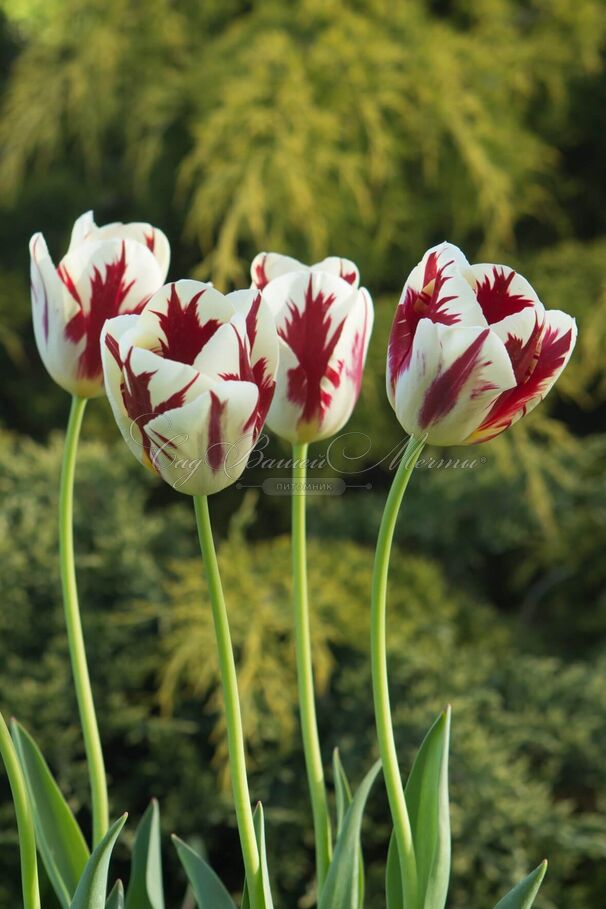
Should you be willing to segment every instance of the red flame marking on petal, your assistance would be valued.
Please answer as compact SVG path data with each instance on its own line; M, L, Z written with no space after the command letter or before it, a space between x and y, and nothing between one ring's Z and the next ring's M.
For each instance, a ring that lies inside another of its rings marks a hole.
M254 427L253 435L255 442L263 425L272 400L275 387L275 381L267 372L267 360L263 357L259 358L253 365L250 358L250 347L241 337L234 325L233 327L237 337L239 354L239 367L237 372L225 373L220 374L220 378L226 381L230 380L251 382L257 386L259 393L257 404L243 428L247 431Z
M536 365L538 354L540 349L539 344L542 326L539 322L538 317L535 316L535 324L531 333L526 343L514 335L509 334L505 345L510 358L517 384L519 385L525 382L530 376Z
M269 279L267 275L265 266L266 266L267 255L264 255L259 263L255 266L253 279L256 286L259 290L263 290L269 282Z
M254 300L246 316L246 328L251 350L253 349L256 339L258 327L258 318L261 302L261 294L259 293Z
M79 294L71 276L63 264L60 264L57 268L58 275L72 297L79 306L82 307L82 302Z
M159 319L160 326L167 340L160 340L161 351L164 357L175 361L192 365L197 356L222 324L218 319L210 319L203 323L200 322L197 304L204 293L205 289L194 295L184 307L177 292L176 284L172 284L166 313L154 311Z
M352 345L351 358L351 364L346 371L347 377L353 382L355 390L356 398L359 394L361 389L364 365L364 359L368 326L368 306L364 307L364 321L362 331L356 331Z
M358 277L356 271L349 272L345 272L344 267L344 261L342 258L340 261L340 277L344 280L351 285L355 285Z
M121 306L135 282L135 278L126 284L125 277L127 267L125 242L121 246L121 253L115 261L106 263L104 276L95 265L90 281L90 308L85 312L78 291L65 268L60 266L58 271L61 278L80 308L68 323L65 329L66 336L75 343L85 337L86 343L79 360L78 371L79 376L91 379L95 379L101 376L100 336L105 321L119 314ZM131 311L136 311L142 302L138 301Z
M534 307L534 302L520 294L510 293L510 285L517 274L512 270L507 276L503 270L494 265L492 278L487 274L482 281L477 284L475 292L479 303L486 319L490 325L500 321L509 316L519 313L525 309Z
M337 388L338 383L335 371L330 369L329 364L343 329L344 318L335 328L330 339L329 334L332 324L330 309L335 300L334 294L324 295L320 290L314 297L313 280L310 275L302 312L291 300L288 304L289 315L279 332L280 336L291 349L297 358L299 365L287 372L287 398L303 408L298 422L321 422L332 398L330 391L320 388L324 376Z
M509 427L518 415L524 416L530 403L538 396L543 396L545 387L553 377L561 371L572 343L572 328L559 336L557 328L547 326L543 336L533 351L533 366L522 382L516 387L502 393L495 402L488 415L476 432L481 437L477 441L487 441L493 438Z
M211 403L209 421L207 460L209 465L213 471L217 472L222 466L224 458L221 420L226 407L227 402L221 402L217 395L212 391L210 391Z
M419 415L419 425L424 429L444 418L455 406L465 384L476 369L490 365L490 361L479 362L482 349L485 341L489 334L489 329L482 331L463 353L442 373L437 376L426 391ZM473 391L472 396L476 396L483 391L491 390L494 386L487 382L483 382Z
M153 254L155 249L155 232L152 228L152 232L149 234L144 234L144 238L147 247Z
M445 269L453 264L454 260L450 260L438 268L438 254L434 252L429 255L425 266L423 289L419 292L407 287L405 296L398 306L391 331L388 350L388 366L393 390L400 375L408 366L414 338L419 321L423 318L429 318L432 322L448 325L456 324L459 320L459 315L445 311L446 305L457 297L453 296L439 297L450 276L444 274Z
M141 432L142 440L142 445L150 463L155 466L151 452L151 441L146 431L146 426L154 417L181 406L185 403L186 393L199 376L196 375L180 389L174 393L168 398L154 406L151 399L150 382L157 371L146 371L138 374L134 372L131 363L133 348L129 349L126 359L122 361L118 343L114 337L107 333L105 337L105 344L123 373L120 388L124 405L128 416Z

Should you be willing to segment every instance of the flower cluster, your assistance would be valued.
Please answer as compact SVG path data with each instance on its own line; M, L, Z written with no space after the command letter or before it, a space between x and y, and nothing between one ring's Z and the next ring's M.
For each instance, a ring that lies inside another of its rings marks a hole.
M263 424L290 443L316 441L334 435L346 424L358 399L373 322L373 304L369 292L359 285L359 269L349 260L332 256L309 267L286 255L262 252L251 263L252 288L223 296L209 284L183 280L163 286L170 258L169 244L162 231L143 223L95 225L91 211L75 222L68 252L55 268L41 233L30 241L33 317L37 346L50 375L65 389L84 398L103 394L104 384L118 425L133 454L184 493L217 492L240 477ZM405 282L392 327L387 355L387 395L405 431L437 445L474 444L492 439L533 409L544 398L568 362L576 340L576 322L564 312L546 310L528 281L509 267L495 264L470 265L461 250L447 242L428 250Z
M77 909L163 904L159 811L152 802L135 836L132 880L125 899L120 881L106 900L110 854L127 816L110 825L107 783L79 612L73 545L72 505L77 442L86 399L106 393L118 427L133 455L175 489L192 496L216 637L234 803L245 874L242 908L273 909L262 805L252 811L236 668L207 498L240 478L264 425L292 445L293 642L296 659L302 738L314 827L317 909L353 909L364 889L360 836L365 801L382 766L393 826L386 871L386 903L392 909L446 906L451 858L448 793L449 708L437 718L424 740L406 785L401 778L389 698L386 617L389 560L399 507L424 444L465 445L493 439L542 401L568 362L576 340L576 322L564 312L546 311L529 282L510 268L493 264L470 265L460 249L446 242L429 250L407 279L394 318L387 353L387 395L399 421L410 437L392 482L379 529L370 594L370 645L372 689L380 757L353 795L336 751L333 766L338 813L334 837L316 718L306 565L305 500L307 444L336 434L347 422L359 397L373 323L373 304L353 262L333 256L309 267L288 256L262 252L251 262L252 287L223 295L211 284L186 279L165 284L171 252L165 235L147 223L96 226L90 211L75 222L68 252L55 268L41 233L31 239L32 306L36 343L50 375L73 396L67 432L59 499L60 563L68 640L90 780L94 852L90 856L86 842L33 740L15 721L10 732L0 714L0 752L9 773L21 838L24 909L40 909L36 847L42 856L51 883L62 904ZM231 896L200 855L176 838L176 848L197 905L236 909ZM497 905L530 909L545 872L544 862Z

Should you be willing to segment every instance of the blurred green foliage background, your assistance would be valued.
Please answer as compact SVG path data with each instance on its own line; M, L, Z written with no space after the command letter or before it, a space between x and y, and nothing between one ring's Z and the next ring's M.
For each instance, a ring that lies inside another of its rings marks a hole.
M391 580L390 622L393 699L404 770L433 717L448 700L454 707L452 778L454 865L449 909L485 909L546 854L552 863L537 909L598 909L606 889L606 483L606 178L606 21L603 0L179 0L2 0L0 10L0 709L18 716L35 734L84 825L88 825L86 776L69 673L56 561L56 496L67 396L50 381L37 357L30 324L27 241L40 228L59 258L77 214L93 207L98 221L146 219L163 227L174 245L170 277L209 277L224 289L247 282L247 264L258 249L273 249L310 261L332 253L354 258L377 302L377 318L361 401L333 458L351 483L372 484L337 498L310 498L310 569L322 733L327 766L337 743L349 774L358 781L375 754L368 664L368 599L373 543L390 477L389 454L402 438L384 395L385 342L400 286L426 247L447 237L463 247L471 260L514 264L533 282L546 306L575 314L581 331L574 360L546 404L501 439L460 455L479 459L472 470L430 466L417 470L400 524ZM113 813L131 811L130 835L151 794L161 799L164 832L202 836L213 864L235 893L241 886L209 615L196 551L190 503L142 472L118 439L105 401L95 401L87 411L77 490L77 551L86 633L111 783ZM232 488L212 501L238 655L254 797L265 801L274 874L282 907L309 906L313 854L295 707L289 597L288 501ZM370 909L383 907L381 876L389 830L385 794L376 787L365 832ZM5 776L0 779L0 906L14 907L20 898L16 834ZM165 843L171 905L178 905L185 885ZM272 438L265 453L276 458L287 452ZM256 469L245 482L258 484L269 472Z

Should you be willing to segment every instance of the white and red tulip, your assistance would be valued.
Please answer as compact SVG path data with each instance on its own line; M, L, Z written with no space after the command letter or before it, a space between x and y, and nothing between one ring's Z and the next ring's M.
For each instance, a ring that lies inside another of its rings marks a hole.
M126 442L139 461L157 471L173 487L192 496L216 493L239 478L260 432L273 397L278 359L278 338L272 315L256 289L238 291L224 296L211 285L185 279L162 288L149 300L140 315L119 316L106 323L101 345L107 395L116 420Z
M509 267L491 264L470 265L460 249L445 242L429 250L407 279L395 316L388 347L387 384L388 397L404 430L437 445L471 444L492 439L533 409L546 395L567 364L575 344L577 331L574 319L561 311L546 311L529 282Z
M75 222L68 251L56 268L53 262L42 233L35 234L30 241L32 306L35 337L41 357L51 377L68 392L84 397L96 397L104 393L100 351L100 334L105 321L120 314L139 312L152 294L163 285L168 270L170 255L169 243L162 231L145 223L114 223L99 227L94 222L92 212L87 212Z
M274 398L267 419L267 426L279 436L291 442L309 442L327 438L340 430L348 420L359 396L364 365L373 324L373 304L368 290L359 287L359 274L355 264L345 259L330 257L310 267L288 257L272 253L261 253L252 261L251 272L254 287L259 288L274 317L279 337L280 359Z

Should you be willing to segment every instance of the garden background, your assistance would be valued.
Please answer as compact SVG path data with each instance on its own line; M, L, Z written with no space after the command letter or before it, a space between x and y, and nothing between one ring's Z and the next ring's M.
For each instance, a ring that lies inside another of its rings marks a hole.
M222 290L248 284L247 263L262 248L313 261L333 253L354 259L376 300L376 321L362 397L348 430L369 435L372 450L354 462L336 454L348 482L372 485L337 497L309 498L310 564L321 734L327 766L335 744L355 782L376 756L368 662L369 590L373 542L391 474L387 456L402 436L384 394L384 353L393 311L403 280L428 246L447 238L463 247L471 261L507 262L529 277L546 306L575 314L581 333L571 364L546 404L504 436L477 449L445 454L482 458L472 469L417 469L403 512L391 577L390 626L392 685L402 766L407 769L424 730L448 700L454 709L451 779L454 855L450 909L486 909L546 855L551 866L536 909L599 909L606 891L606 225L606 13L603 0L179 0L4 0L0 5L0 707L33 730L71 803L87 827L87 780L69 670L57 565L56 496L68 397L48 378L36 352L30 320L27 241L41 229L57 258L66 247L73 219L93 207L98 221L149 220L167 232L174 252L169 276L211 278ZM127 451L103 399L88 407L77 477L76 545L83 617L111 787L112 813L131 812L117 864L128 861L127 841L152 794L160 799L170 899L179 906L185 886L167 836L201 837L217 872L235 892L242 882L230 795L209 610L196 552L191 502L143 472ZM290 636L288 500L232 488L212 500L239 662L253 796L264 801L277 893L296 892L306 907L314 853L296 714L293 649ZM368 909L383 906L381 874L388 835L387 798L376 786L364 835L369 881ZM5 775L0 776L0 907L20 902L16 830ZM266 470L245 475L251 485L280 472ZM267 456L288 454L273 438Z

